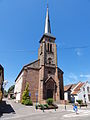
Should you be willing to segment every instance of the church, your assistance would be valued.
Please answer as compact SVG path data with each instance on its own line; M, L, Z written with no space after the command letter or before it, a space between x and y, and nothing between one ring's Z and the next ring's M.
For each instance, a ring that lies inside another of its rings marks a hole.
M43 103L44 102L49 98L53 98L54 101L59 102L61 101L59 100L64 100L64 93L63 76L63 71L58 67L57 62L57 47L55 42L56 38L51 34L51 27L50 25L49 10L47 6L47 10L45 24L45 29L44 33L39 42L40 44L40 46L38 50L38 59L31 63L24 66L18 75L15 81L15 86L14 93L16 97L16 101L19 102L21 101L23 92L25 89L26 84L28 81L29 85L29 90L32 102L36 102L36 98L39 103Z

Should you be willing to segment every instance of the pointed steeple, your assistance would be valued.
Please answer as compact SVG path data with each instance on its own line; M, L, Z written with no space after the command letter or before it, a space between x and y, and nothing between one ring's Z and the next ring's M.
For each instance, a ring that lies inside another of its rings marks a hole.
M48 4L47 5L47 10L45 23L45 32L43 33L51 33L50 21L49 17L49 13Z
M39 42L41 43L41 41L42 41L44 37L48 37L53 39L53 40L57 39L51 34L51 30L50 21L49 14L48 3L47 6L47 10L45 23L45 28L44 33Z

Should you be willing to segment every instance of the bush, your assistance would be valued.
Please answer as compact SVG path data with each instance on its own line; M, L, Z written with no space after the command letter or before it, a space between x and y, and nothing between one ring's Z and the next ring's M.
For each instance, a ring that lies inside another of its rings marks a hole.
M52 98L48 98L46 102L47 102L48 105L52 105L53 103L53 99Z
M82 104L84 102L81 100L75 100L79 103L77 104Z
M40 105L41 110L44 110L44 106L45 105L41 104Z
M32 101L30 99L26 99L23 103L25 105L33 105Z
M15 96L10 97L13 99L15 99Z
M43 105L47 108L50 106L47 104Z
M21 103L24 104L25 100L22 99Z

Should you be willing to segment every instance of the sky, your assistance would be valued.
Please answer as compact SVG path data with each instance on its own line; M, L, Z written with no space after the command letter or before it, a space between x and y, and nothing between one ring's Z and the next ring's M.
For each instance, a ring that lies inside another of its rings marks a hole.
M5 88L7 90L11 85L15 84L15 80L16 78L23 66L37 59L38 59L38 55L39 41L42 36L44 32L44 28L46 12L47 4L47 0L0 0L0 64L3 65L4 69L4 77L8 82L8 83ZM80 81L84 82L85 81L90 81L90 0L48 0L49 8L49 12L51 25L51 29L52 33L56 38L57 49L58 61L58 65L64 72L64 85L69 84L76 83Z

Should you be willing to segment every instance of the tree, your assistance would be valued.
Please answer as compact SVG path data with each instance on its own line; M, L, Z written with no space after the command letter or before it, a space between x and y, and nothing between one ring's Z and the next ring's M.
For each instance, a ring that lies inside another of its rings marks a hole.
M5 89L4 91L4 97L7 98L8 97L8 93Z
M9 92L14 91L14 89L15 85L13 85L8 89L8 93L11 93Z
M31 100L29 96L29 83L26 83L25 91L23 92L22 99L21 103L25 105L33 105Z

